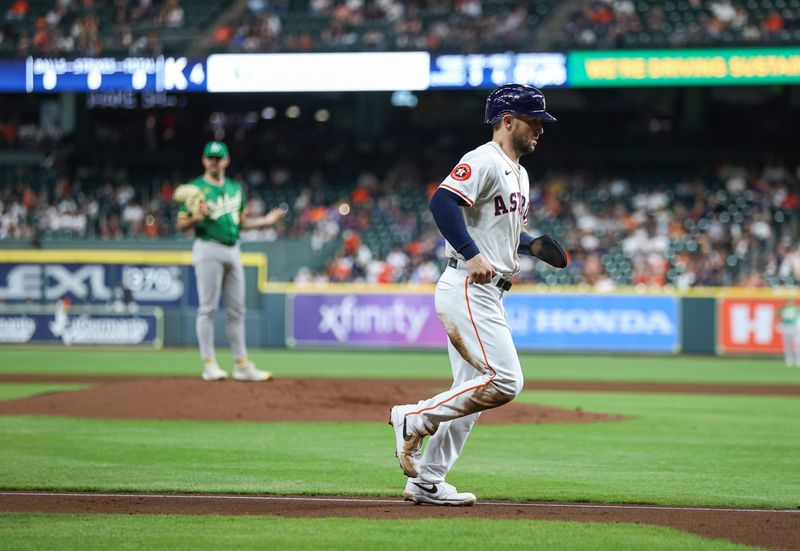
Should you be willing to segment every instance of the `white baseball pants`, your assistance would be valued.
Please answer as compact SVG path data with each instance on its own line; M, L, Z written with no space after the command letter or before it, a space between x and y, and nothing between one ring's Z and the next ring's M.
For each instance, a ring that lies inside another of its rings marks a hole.
M458 269L448 267L438 281L435 293L436 310L448 334L448 350L453 376L453 384L450 390L418 403L406 416L407 427L418 435L432 435L421 458L419 479L431 483L441 483L458 458L473 426L482 411L502 405L514 399L523 388L523 377L519 360L502 303L503 291L493 284L468 284L469 276L460 262Z
M786 366L791 367L793 366L800 367L800 328L795 324L781 324L779 327L783 340L784 353Z

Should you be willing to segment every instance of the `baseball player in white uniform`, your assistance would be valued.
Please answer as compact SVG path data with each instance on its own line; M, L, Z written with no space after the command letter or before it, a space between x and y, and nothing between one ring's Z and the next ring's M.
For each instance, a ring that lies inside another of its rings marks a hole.
M550 236L534 238L525 232L528 211L529 181L526 169L519 164L520 157L533 151L544 130L543 123L557 120L546 112L544 96L537 88L523 85L505 85L493 91L487 99L485 122L493 125L492 140L467 153L440 185L430 202L430 209L439 228L446 240L448 266L437 283L435 294L436 311L448 335L448 351L453 373L453 385L449 390L414 404L399 405L392 408L389 421L395 430L397 459L408 478L404 494L408 501L441 505L473 505L476 501L475 494L458 491L444 480L460 455L473 425L484 410L500 406L514 399L523 389L523 376L519 360L505 316L502 297L511 287L510 279L520 270L519 254L529 254L560 268L567 265L567 256ZM422 454L421 449L424 436L431 436Z

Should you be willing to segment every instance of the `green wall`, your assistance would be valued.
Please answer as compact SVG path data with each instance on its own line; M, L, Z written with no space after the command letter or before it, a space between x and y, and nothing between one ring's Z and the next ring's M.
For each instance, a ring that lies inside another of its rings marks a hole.
M682 336L682 354L715 354L716 346L716 332L717 328L716 317L716 298L690 298L686 297L681 299Z
M292 282L298 269L304 266L308 267L313 271L320 271L340 246L341 241L337 239L330 241L317 250L313 249L310 238L301 239L284 239L272 242L246 242L242 244L242 251L264 253L268 259L268 281ZM192 246L192 239L166 239L128 238L118 241L93 238L48 238L41 240L40 245L36 248L30 240L0 240L0 249L62 249L129 250L190 251Z

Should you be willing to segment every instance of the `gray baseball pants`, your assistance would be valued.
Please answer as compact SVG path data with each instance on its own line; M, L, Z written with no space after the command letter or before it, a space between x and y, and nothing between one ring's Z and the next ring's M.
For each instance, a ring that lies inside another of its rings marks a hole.
M197 239L193 243L192 260L196 276L199 305L196 322L196 330L201 358L205 360L215 358L214 339L214 320L222 295L226 316L226 330L234 360L247 359L245 339L245 283L244 272L240 259L240 245L227 246L217 242Z

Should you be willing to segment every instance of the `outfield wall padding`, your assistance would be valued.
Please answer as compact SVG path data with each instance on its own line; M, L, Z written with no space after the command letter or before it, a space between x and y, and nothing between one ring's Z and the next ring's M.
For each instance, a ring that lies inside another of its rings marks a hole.
M716 320L716 298L704 298L684 297L681 301L682 335L682 353L689 354L711 355L715 354L717 325Z

